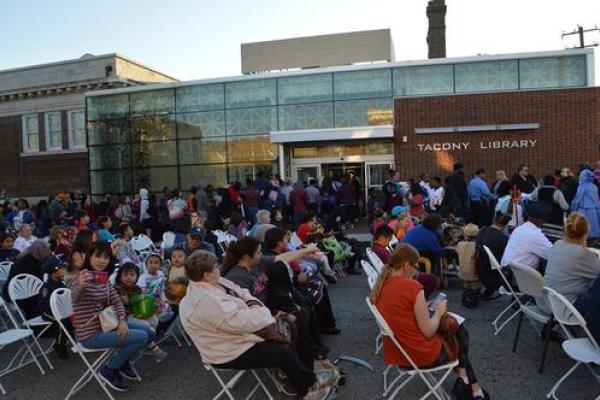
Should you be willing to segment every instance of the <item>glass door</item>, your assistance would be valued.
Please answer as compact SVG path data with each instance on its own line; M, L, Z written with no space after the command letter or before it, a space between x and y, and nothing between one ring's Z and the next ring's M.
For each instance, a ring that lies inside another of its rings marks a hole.
M388 173L391 167L389 163L366 163L366 186L367 190L373 187L378 188L382 188L385 182L388 178Z
M301 181L307 183L312 179L314 179L318 182L320 182L321 174L321 165L303 165L301 166L296 166L294 170L294 182Z

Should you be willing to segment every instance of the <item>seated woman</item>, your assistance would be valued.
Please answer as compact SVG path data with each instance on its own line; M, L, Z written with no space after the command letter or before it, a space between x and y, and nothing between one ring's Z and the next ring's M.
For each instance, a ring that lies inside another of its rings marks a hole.
M42 240L37 240L24 252L19 254L16 261L11 267L7 280L2 289L2 296L6 302L10 302L10 298L8 292L9 283L17 274L29 274L41 279L43 278L43 272L42 268L44 264L52 254L48 244ZM40 315L37 305L37 295L17 302L24 313L26 318L30 319Z
M316 327L318 333L329 334L339 334L341 331L337 329L328 293L327 287L320 281L314 277L310 277L303 273L299 267L291 270L291 279L294 284L291 291L292 297L297 304L310 309L314 308L314 312L316 317L316 323L313 323L313 328ZM284 230L275 227L270 229L265 235L265 241L264 243L266 255L279 256L288 253L289 234ZM313 329L313 338L316 343L320 344L319 337L314 335L315 331ZM270 290L271 279L269 276L269 288ZM294 268L295 263L291 263L291 268Z
M573 302L576 308L585 316L590 304L590 296L588 289L593 281L600 275L600 258L593 252L587 249L587 240L590 228L587 218L583 214L575 212L568 217L564 227L565 238L555 243L549 253L544 279L544 284L566 297L569 301Z
M230 244L223 265L221 273L228 279L232 281L241 287L250 291L253 296L264 299L265 291L267 283L267 279L265 275L266 266L277 261L285 261L290 263L319 250L316 248L306 248L274 256L262 256L261 244L258 240L248 236L246 236L241 239Z
M112 219L108 216L104 215L97 218L99 219L97 221L99 231L97 232L99 233L98 237L98 241L102 241L111 243L117 240L111 232L112 224Z
M438 332L440 321L447 309L447 301L441 301L436 305L434 314L430 315L421 284L413 279L419 257L418 251L408 244L401 244L394 252L389 262L380 274L370 296L371 301L378 309L389 325L398 341L418 367L430 367L447 363L449 358L444 348L441 336ZM462 324L454 335L458 345L458 367L456 371L459 376L454 387L455 395L459 398L466 398L471 394L473 399L483 400L490 398L480 386L468 357L468 333ZM409 362L395 346L389 338L384 337L384 359L386 364L410 367Z
M19 234L14 243L14 248L20 252L24 252L32 243L38 239L33 233L33 227L29 224L25 223L20 226Z
M374 234L371 248L384 264L388 264L392 256L392 252L390 248L390 241L394 233L392 229L388 225L383 225ZM439 286L439 280L435 275L422 272L417 270L415 278L424 288L425 297L428 298Z
M185 262L186 274L190 281L187 293L180 305L180 315L183 326L193 341L204 362L209 363L218 368L240 370L270 368L280 368L286 375L300 398L315 399L324 399L331 390L323 381L319 381L313 372L304 366L296 354L290 347L267 341L254 333L272 325L275 321L268 309L248 292L227 279L221 278L215 254L197 249Z
M137 375L130 366L129 360L150 343L147 332L141 329L129 328L126 319L126 312L121 299L117 292L110 284L108 279L114 268L115 261L110 244L106 242L95 242L89 247L82 269L72 283L73 321L77 339L85 348L96 349L114 348L118 350L99 372L101 378L112 388L117 391L127 391L130 387L121 378L136 379ZM110 332L103 332L98 314L108 306L112 306L115 310L118 317L118 327Z

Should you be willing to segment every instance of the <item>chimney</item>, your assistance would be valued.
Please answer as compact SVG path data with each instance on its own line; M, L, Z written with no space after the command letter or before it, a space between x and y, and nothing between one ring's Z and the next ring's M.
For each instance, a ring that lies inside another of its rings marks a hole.
M428 58L446 58L445 17L447 8L445 4L445 0L429 0L426 13L429 20L429 28L427 37L428 49Z

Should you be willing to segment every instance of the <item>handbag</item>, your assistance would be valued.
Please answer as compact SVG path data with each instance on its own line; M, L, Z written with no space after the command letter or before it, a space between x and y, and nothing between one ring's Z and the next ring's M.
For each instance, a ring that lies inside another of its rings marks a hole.
M291 342L291 329L288 322L284 319L280 318L276 318L276 322L253 333L262 338L266 341L280 344L289 345Z
M119 320L115 309L112 305L108 305L108 306L98 313L98 317L100 322L101 328L104 333L108 333L118 328ZM107 294L108 299L107 304L110 304L110 287L107 283Z

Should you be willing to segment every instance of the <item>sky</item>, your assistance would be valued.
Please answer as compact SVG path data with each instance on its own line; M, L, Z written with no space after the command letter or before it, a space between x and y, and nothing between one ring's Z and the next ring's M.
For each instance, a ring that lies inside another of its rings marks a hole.
M0 70L79 57L85 53L100 54L117 52L182 80L210 78L241 74L240 43L361 30L391 28L397 61L427 59L426 33L428 24L425 13L427 0L224 0L218 1L192 0L0 0ZM447 57L564 49L579 44L576 35L561 40L561 32L574 30L579 23L588 29L600 24L600 0L446 0L448 10L446 19L447 33ZM600 85L600 60L596 54L596 85ZM600 42L600 33L592 32L585 40Z

